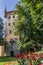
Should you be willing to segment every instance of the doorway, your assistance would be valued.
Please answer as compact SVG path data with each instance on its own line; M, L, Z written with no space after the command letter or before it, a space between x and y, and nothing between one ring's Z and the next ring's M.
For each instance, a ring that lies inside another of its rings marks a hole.
M14 51L11 51L11 56L14 56Z

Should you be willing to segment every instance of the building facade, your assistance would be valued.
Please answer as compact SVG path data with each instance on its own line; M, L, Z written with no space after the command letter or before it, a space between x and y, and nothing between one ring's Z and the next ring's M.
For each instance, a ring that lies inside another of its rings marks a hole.
M10 55L14 55L21 52L18 50L17 42L19 39L19 37L14 35L15 29L14 31L14 26L16 21L18 17L18 14L17 16L16 11L11 11L7 12L5 8L5 15L4 13L5 21L5 42L6 40L5 47L5 53L8 57Z

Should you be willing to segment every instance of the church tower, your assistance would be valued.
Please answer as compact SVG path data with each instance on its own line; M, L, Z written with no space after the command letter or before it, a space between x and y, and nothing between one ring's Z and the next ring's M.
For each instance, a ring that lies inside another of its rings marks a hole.
M17 48L17 46L15 42L14 41L11 45L10 41L13 40L17 41L18 40L18 36L15 36L14 33L15 32L14 27L16 21L18 17L17 13L16 15L16 10L14 11L8 11L8 13L6 8L5 6L5 11L4 15L5 19L5 41L9 42L6 44L6 52L8 56L12 54L14 54L14 55L19 52Z
M10 41L12 39L18 39L18 36L14 36L14 25L17 19L17 16L16 11L9 11L8 13L5 6L5 16L4 14L5 18L5 36L7 41Z

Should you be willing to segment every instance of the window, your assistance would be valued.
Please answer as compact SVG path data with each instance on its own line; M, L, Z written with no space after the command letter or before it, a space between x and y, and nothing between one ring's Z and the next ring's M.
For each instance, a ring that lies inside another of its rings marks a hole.
M10 19L12 17L10 16L7 18Z
M12 17L15 18L15 16Z
M15 23L16 22L13 22L13 26Z
M10 29L9 33L11 34L12 31Z
M11 23L7 24L10 26L11 26Z

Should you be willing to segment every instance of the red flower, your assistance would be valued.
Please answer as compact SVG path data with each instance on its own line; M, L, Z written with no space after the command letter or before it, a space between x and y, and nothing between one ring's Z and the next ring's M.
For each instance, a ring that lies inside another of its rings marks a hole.
M21 54L16 54L16 58L23 58L23 55Z
M30 65L32 65L32 62L30 62Z
M36 61L36 58L34 57L32 57L32 60Z
M16 58L19 58L19 54L16 54Z
M29 57L29 56L28 52L26 52L22 55L24 55L24 57L28 59Z
M26 59L30 58L28 57L30 56L25 56Z
M19 56L22 60L23 56L21 53Z
M42 63L38 64L41 65L42 65Z
M28 52L25 52L24 55L28 55Z
M36 53L34 53L34 56L38 57L38 54Z
M43 54L40 54L40 58L43 58Z

